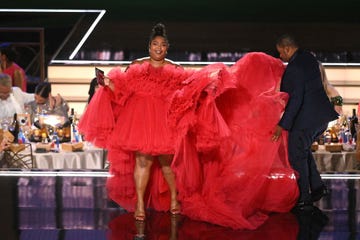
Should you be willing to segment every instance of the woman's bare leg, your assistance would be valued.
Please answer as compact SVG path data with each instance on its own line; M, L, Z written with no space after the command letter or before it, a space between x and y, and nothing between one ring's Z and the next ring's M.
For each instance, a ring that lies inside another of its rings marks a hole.
M163 175L169 187L171 195L171 199L170 212L173 214L179 214L180 212L180 205L177 199L177 192L175 179L175 175L170 167L173 156L171 155L161 155L163 156L159 156L159 160L162 170Z
M134 177L135 185L136 189L137 199L136 209L134 215L136 220L143 221L145 220L145 210L144 197L147 185L149 180L151 167L153 162L151 156L142 154L141 153L137 153L136 158L136 162L134 172Z

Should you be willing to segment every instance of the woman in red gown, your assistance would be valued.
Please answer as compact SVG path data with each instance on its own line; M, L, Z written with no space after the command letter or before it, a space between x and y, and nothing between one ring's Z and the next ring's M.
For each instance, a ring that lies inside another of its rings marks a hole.
M140 220L145 220L145 208L152 206L158 210L169 210L173 214L180 213L174 174L170 166L175 149L175 133L168 125L166 117L174 91L180 89L184 80L189 76L190 72L175 64L165 58L169 45L163 24L159 24L154 27L150 37L149 46L149 57L134 61L125 72L115 68L108 75L110 80L109 87L103 88L100 93L94 96L81 121L79 128L85 135L86 139L109 149L110 172L115 176L108 180L108 191L111 198L130 211L135 211L135 219ZM146 191L148 184L150 189ZM100 110L97 105L101 105Z
M296 202L298 194L295 172L289 167L286 150L286 136L283 136L283 141L271 142L272 131L279 119L287 101L287 94L277 91L284 67L281 61L263 53L249 53L230 67L220 63L207 66L198 71L184 69L165 59L168 43L165 36L150 37L149 51L150 57L136 61L125 71L116 68L109 72L110 85L99 89L88 106L79 123L79 128L87 140L109 150L110 171L113 176L108 179L107 187L110 198L129 211L135 211L135 219L145 220L145 209L150 207L160 211L169 211L174 214L179 213L181 204L181 213L195 219L237 229L255 229L265 222L272 212L288 212Z

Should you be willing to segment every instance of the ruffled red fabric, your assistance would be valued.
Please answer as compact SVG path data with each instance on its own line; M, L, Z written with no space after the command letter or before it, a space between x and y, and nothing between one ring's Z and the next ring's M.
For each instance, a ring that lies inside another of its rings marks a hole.
M183 86L183 82L190 74L182 68L169 64L161 68L154 68L148 63L130 65L123 79L115 79L115 91L116 99L119 99L123 105L117 109L118 118L114 128L114 134L109 135L109 143L113 149L118 147L123 149L145 153L153 155L164 154L171 154L175 152L174 145L174 132L169 128L166 116L169 108L171 97L175 90L179 89Z
M79 132L85 136L86 141L92 142L95 145L102 148L107 148L108 137L112 132L115 122L113 109L115 109L111 100L113 97L111 90L106 87L101 87L94 95L91 101L82 115L78 125Z
M186 86L191 89L182 89L174 101L180 103L191 98L184 93L192 93L192 98L196 100L197 106L182 112L183 116L176 116L171 119L177 119L179 131L185 133L179 142L179 146L173 164L173 168L176 173L183 214L195 219L214 223L236 229L255 229L267 220L270 212L288 212L297 201L298 191L295 172L290 168L287 157L287 137L285 131L281 141L271 142L272 131L279 120L288 98L287 94L276 91L284 68L281 61L265 54L259 53L251 53L246 55L229 69L222 67L222 71L230 71L229 75L217 75L219 83L234 81L227 77L235 78L235 83L236 88L228 87L224 90L222 86L229 86L229 84L217 84L216 88L221 94L210 95L200 96L195 88L190 85ZM209 72L216 71L217 66L209 65L196 74L201 75L201 71ZM216 142L214 132L218 137ZM177 111L171 111L172 115Z
M108 87L93 98L80 121L80 129L87 140L91 141L95 140L95 144L108 148L108 159L110 163L110 172L113 176L108 179L107 186L109 197L129 211L134 211L136 196L133 175L135 160L134 151L150 154L155 156L161 154L173 154L175 150L175 133L168 125L167 114L173 93L184 85L184 81L191 75L193 71L186 71L181 67L169 64L160 68L155 68L145 61L144 63L131 65L125 73L119 68L112 69L108 74L115 86L114 92L110 93ZM168 187L162 175L161 169L155 158L146 194L146 207L150 207L160 211L168 211L170 204L170 196ZM104 140L99 144L98 138ZM91 124L98 121L97 125ZM101 109L100 115L97 110Z
M114 94L100 95L98 103L89 105L83 118L82 128L91 135L85 139L96 139L90 119L98 120L108 130L106 146L109 151L110 171L113 175L108 181L107 185L110 198L129 211L133 211L136 201L136 197L133 177L134 163L134 150L154 155L176 153L171 167L176 175L177 186L183 213L191 218L237 229L256 229L267 220L271 212L288 212L294 205L298 196L298 190L295 173L290 167L287 157L287 137L284 131L281 141L271 142L272 131L279 120L288 99L288 95L277 91L284 68L281 61L263 53L248 53L231 67L221 64L209 65L196 72L171 65L160 68L154 68L147 63L133 64L125 73L116 68L108 74L115 84ZM169 191L157 161L155 161L146 195L146 206L161 211L168 211L170 204ZM106 114L93 116L96 106L101 108ZM108 123L103 116L108 116Z

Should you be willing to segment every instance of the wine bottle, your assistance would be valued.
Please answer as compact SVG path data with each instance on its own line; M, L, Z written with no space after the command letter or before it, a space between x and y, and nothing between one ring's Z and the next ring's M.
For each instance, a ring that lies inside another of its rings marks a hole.
M356 109L352 109L352 117L350 119L350 132L352 137L356 142L356 124L358 124L358 118L356 114Z
M70 115L69 116L69 120L70 124L73 124L75 121L74 116L75 118L74 109L75 108L71 108Z
M18 136L20 128L20 127L17 117L17 113L15 113L13 118L13 122L12 122L10 127L9 130L12 134L14 136L14 140L13 143L18 143Z

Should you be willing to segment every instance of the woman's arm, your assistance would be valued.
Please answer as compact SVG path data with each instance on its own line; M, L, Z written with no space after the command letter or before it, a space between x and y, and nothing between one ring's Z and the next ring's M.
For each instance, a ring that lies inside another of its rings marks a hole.
M21 89L23 89L23 84L25 81L24 77L21 71L19 70L15 70L14 73L14 77L13 82L14 80L14 86L16 86L20 88Z
M325 72L322 67L322 79L324 88L328 97L330 98L338 96L340 96L339 92L338 92L332 84L328 81L327 76Z
M67 118L68 116L69 107L67 102L62 98L60 94L57 94L56 97L53 97L50 93L49 100L49 104L51 109L52 109L53 113L59 115L59 116L63 116Z
M323 85L326 93L331 102L333 103L335 111L339 114L341 115L342 114L342 110L343 100L339 93L335 88L328 80L325 70L325 69L321 63L322 62L319 62L319 66L321 74L322 80Z

